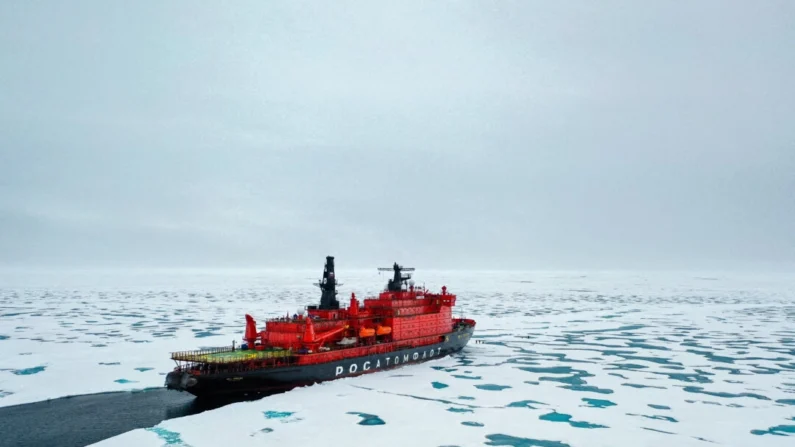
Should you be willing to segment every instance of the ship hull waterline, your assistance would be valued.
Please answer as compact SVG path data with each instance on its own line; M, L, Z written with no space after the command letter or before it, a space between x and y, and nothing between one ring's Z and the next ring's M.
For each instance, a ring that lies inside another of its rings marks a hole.
M394 369L402 366L416 364L444 357L462 350L466 346L474 331L474 326L469 326L460 330L445 334L446 340L440 343L398 350L392 352L352 358L320 364L280 367L240 372L205 375L193 375L188 372L172 371L166 377L166 388L190 393L198 397L227 397L234 395L270 394L312 384L365 374Z

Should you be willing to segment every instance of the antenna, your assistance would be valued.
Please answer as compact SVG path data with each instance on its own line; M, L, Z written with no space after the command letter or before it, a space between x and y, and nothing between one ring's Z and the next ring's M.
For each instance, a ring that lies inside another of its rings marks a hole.
M388 282L387 289L389 291L402 291L402 285L406 283L410 278L411 280L411 275L403 275L402 272L411 272L416 270L412 267L405 267L401 266L395 262L391 268L387 267L378 268L378 271L393 271L394 275L392 279Z

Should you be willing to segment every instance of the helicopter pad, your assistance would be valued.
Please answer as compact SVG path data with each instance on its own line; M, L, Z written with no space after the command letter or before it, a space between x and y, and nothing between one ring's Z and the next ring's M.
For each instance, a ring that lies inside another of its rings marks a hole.
M173 360L189 362L214 364L235 363L269 359L287 357L291 355L293 351L280 349L276 350L234 350L230 349L218 349L198 351L175 352L170 356Z

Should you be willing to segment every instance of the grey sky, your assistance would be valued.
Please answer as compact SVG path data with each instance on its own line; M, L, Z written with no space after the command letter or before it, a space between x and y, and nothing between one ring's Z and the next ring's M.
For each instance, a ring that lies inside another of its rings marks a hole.
M333 254L346 265L367 267L397 261L436 268L703 268L795 261L795 1L457 2L202 2L6 1L0 3L0 264L105 266L322 266L322 256Z

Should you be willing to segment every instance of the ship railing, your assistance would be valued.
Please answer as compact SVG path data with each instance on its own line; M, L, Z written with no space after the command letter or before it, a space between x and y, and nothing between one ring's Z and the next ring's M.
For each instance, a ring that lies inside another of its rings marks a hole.
M264 351L254 350L246 350L234 349L230 346L226 347L213 348L195 351L185 351L172 353L171 358L179 363L192 364L230 364L252 362L257 362L272 359L281 359L289 357L293 355L292 349L280 350L268 350Z
M234 352L235 348L232 346L226 346L224 347L216 347L190 351L180 351L171 353L171 359L174 360L190 362L204 362L208 355L220 354L230 352Z
M241 362L239 361L227 363L187 362L179 362L178 370L185 371L198 375L224 373L238 373L256 370L296 365L298 361L295 357L288 356L283 357L270 357L260 359L254 362Z

